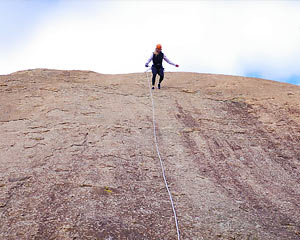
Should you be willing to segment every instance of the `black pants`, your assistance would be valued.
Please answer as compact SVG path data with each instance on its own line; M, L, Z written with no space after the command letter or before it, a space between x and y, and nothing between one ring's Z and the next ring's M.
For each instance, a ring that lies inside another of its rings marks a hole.
M163 81L164 77L164 68L160 66L161 67L152 66L151 70L152 69L153 78L152 76L152 85L155 85L156 75L158 74L160 76L159 83L161 83Z

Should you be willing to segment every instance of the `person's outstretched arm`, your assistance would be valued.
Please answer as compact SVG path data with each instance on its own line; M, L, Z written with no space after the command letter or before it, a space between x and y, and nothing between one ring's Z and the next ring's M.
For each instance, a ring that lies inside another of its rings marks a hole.
M145 67L148 67L149 64L153 58L153 54L151 54L151 56L148 60L145 65Z
M164 55L164 60L171 65L178 67L180 66L176 64L175 64L172 62Z

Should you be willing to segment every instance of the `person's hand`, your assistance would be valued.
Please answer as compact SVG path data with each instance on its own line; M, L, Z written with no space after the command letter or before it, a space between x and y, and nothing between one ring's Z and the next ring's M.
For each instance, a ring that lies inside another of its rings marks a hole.
M176 64L175 66L178 67L180 66Z
M149 67L148 64L145 64L145 67Z

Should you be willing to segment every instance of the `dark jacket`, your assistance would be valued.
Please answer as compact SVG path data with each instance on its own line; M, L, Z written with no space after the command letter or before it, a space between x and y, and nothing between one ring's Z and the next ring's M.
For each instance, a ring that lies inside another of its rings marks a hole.
M153 66L157 67L158 68L162 67L162 62L164 58L164 54L161 52L157 55L153 53L153 57L152 62L153 60Z

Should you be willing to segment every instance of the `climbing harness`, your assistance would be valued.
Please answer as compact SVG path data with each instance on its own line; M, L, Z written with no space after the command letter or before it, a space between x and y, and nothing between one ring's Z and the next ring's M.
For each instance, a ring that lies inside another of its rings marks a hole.
M169 195L170 200L172 207L177 233L178 240L180 240L180 234L178 225L178 221L176 212L174 204L172 197L166 178L165 173L165 169L161 157L158 145L156 131L155 112L154 103L151 86L150 81L148 75L148 71L152 68L150 67L145 71L148 82L152 104L153 122L153 128L154 140L156 147L157 154L160 161L161 168L165 186Z

